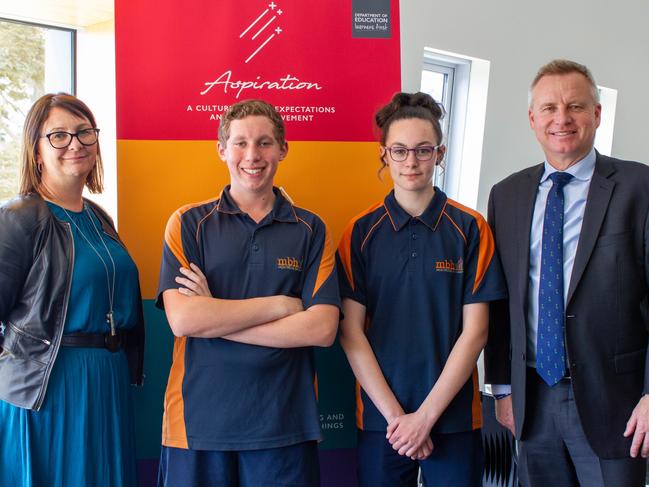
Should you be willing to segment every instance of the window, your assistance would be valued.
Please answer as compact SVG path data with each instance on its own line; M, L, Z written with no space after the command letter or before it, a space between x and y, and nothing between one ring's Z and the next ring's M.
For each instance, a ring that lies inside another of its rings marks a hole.
M611 155L612 149L617 98L617 90L601 86L598 86L601 107L602 106L600 127L597 130L594 144L597 150L602 154L609 156Z
M456 67L454 64L445 62L438 58L434 58L430 56L425 56L421 82L421 91L430 95L439 103L443 106L446 114L442 121L442 131L445 136L443 141L448 147L450 136L449 130L452 105L452 98L455 79L455 73ZM434 185L444 189L444 181L446 172L437 170L433 181Z
M75 93L74 60L75 31L56 27L45 26L0 19L0 201L8 199L17 193L18 185L22 127L27 112L34 101L42 95L49 92L60 92Z
M488 86L490 63L485 60L426 47L424 51L421 84L421 91L428 93L445 107L446 116L442 121L442 128L447 149L445 160L445 169L436 171L434 184L444 190L448 196L474 209L477 203Z

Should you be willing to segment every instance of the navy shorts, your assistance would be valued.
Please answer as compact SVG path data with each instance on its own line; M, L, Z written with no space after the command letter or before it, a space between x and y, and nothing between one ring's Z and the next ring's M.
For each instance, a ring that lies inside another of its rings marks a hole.
M357 452L358 458L358 479L360 487L412 487L416 485L419 466L421 469L425 487L447 486L452 487L481 487L484 465L481 429L467 432L431 435L434 447L433 451L429 457L422 461L416 461L398 454L392 447L386 438L386 432L359 431Z
M256 487L260 486L279 487L297 486L309 487L320 486L318 449L316 440L289 446L258 450L236 451L217 451L191 450L169 447L162 447L158 480L158 487Z

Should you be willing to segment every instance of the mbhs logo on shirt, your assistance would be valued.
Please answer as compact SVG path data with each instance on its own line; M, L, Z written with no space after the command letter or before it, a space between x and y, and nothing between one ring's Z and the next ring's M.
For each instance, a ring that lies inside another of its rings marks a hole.
M278 257L277 260L277 269L283 269L295 271L302 271L302 262L296 258L292 257Z
M436 261L435 266L436 272L464 273L463 264L463 259L460 258L456 263L451 260L445 259L446 260Z

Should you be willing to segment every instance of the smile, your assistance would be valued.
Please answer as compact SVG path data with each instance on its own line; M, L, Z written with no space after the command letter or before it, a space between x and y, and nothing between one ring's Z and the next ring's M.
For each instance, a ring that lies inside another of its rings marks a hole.
M241 170L247 174L254 175L258 174L264 169L262 168L241 168Z
M574 130L572 131L566 131L550 132L550 134L554 136L558 136L562 137L563 136L567 136L572 135L577 133L578 132Z

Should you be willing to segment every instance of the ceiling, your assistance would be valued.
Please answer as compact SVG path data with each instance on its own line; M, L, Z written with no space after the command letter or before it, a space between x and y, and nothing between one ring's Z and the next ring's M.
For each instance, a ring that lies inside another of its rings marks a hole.
M85 27L114 19L114 0L0 0L0 17L39 23L43 23L67 27Z

